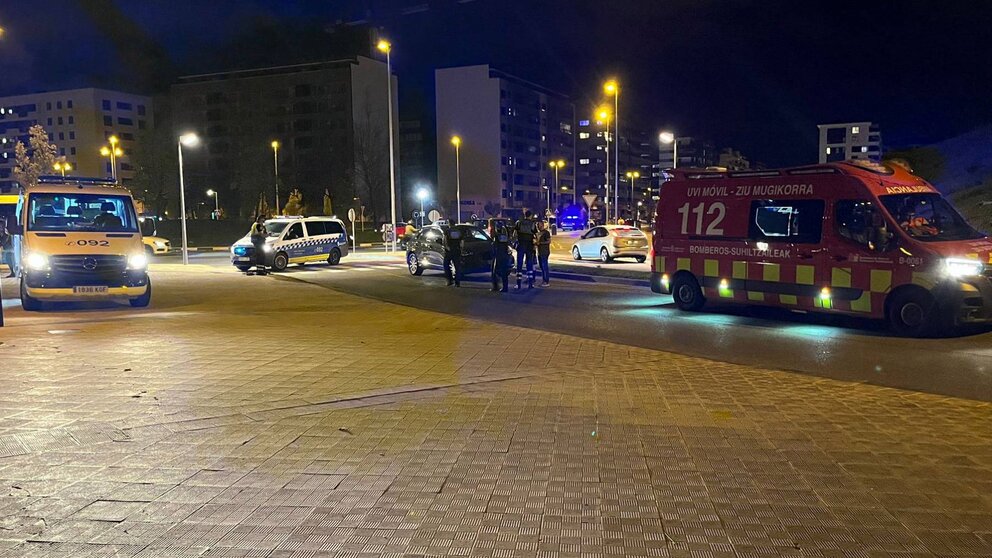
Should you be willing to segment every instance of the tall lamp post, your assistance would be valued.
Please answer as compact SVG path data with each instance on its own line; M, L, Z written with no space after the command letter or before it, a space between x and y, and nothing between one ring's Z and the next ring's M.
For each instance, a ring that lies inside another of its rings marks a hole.
M456 172L456 219L455 223L461 222L460 215L461 208L460 197L460 152L461 138L455 134L451 139L451 143L455 146Z
M273 150L274 158L275 193L275 204L274 206L275 210L274 214L279 216L280 212L279 182L278 167L278 153L280 146L280 142L277 140L273 140L270 144Z
M666 131L659 134L659 139L662 144L671 144L673 147L673 168L677 168L678 164L677 145L677 139L675 135L671 132Z
M213 197L215 200L215 219L219 220L220 215L219 208L219 195L217 191L210 189L208 189L206 193L209 197Z
M620 163L619 156L619 145L620 141L619 130L619 98L620 90L618 82L613 78L604 84L604 92L609 96L614 97L614 113L613 113L615 133L615 140L614 144L615 154L615 179L614 183L615 187L614 194L614 218L617 219L619 210L618 188L619 184L619 167Z
M72 167L70 163L62 161L56 161L53 165L54 170L61 172L61 176L64 178L66 176L66 172L72 171Z
M384 40L380 40L377 45L377 49L386 54L387 72L387 100L389 152L390 189L391 225L394 227L392 237L392 250L394 253L397 249L397 240L395 230L397 220L396 211L396 194L394 161L393 128L393 111L391 81L391 42Z
M636 179L640 177L640 173L637 171L626 171L626 177L631 180L630 197L630 204L632 215L634 211L634 193L635 183Z
M416 196L420 203L420 227L423 228L424 224L424 201L428 198L429 194L428 190L422 187L417 190Z
M188 247L186 217L185 194L183 163L183 146L190 147L196 147L199 143L199 137L194 133L187 133L179 136L177 145L178 151L179 181L180 185L181 223L183 265L189 264L188 255Z
M610 207L610 184L609 180L610 174L610 122L611 114L608 107L604 106L597 110L597 118L605 123L605 128L604 136L606 141L606 162L605 181L606 191L604 200L606 208L604 219L605 223L609 221Z
M559 193L559 170L565 166L565 162L562 158L558 160L549 162L549 166L554 169L555 185L554 191ZM550 212L551 200L551 190L549 187L548 200L548 208Z
M118 181L117 164L117 158L123 156L123 151L119 146L119 140L116 135L112 135L107 139L110 145L101 147L100 154L105 157L109 157L111 161L111 176L115 183Z

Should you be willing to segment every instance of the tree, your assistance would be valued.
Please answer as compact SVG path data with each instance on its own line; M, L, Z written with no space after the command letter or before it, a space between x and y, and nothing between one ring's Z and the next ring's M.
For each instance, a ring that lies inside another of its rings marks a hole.
M323 201L323 212L325 216L329 216L333 215L333 210L332 199L329 191L325 189Z
M381 123L382 118L376 119L370 101L370 92L366 90L364 95L363 110L360 116L354 119L354 155L355 159L354 170L350 177L356 194L363 200L368 200L367 207L373 219L383 218L388 222L390 209L389 198L389 152L388 135Z
M49 136L42 125L37 124L30 127L29 132L29 140L30 148L18 141L15 147L15 166L13 170L13 178L24 187L36 186L40 176L49 175L54 172L53 166L57 159L57 147L49 141Z
M295 188L290 192L288 200L283 209L283 213L287 215L301 215L304 211L302 203L302 193L297 189Z

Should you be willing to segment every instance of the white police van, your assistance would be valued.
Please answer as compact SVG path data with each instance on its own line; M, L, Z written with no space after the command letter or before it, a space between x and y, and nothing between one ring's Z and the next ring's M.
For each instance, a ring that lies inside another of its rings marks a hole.
M268 234L262 256L263 264L277 271L283 271L291 264L303 264L309 262L325 261L332 266L338 264L341 258L348 254L348 238L344 224L341 220L331 217L278 216L263 222ZM249 233L234 244L231 248L232 264L242 271L246 271L255 264L254 247Z

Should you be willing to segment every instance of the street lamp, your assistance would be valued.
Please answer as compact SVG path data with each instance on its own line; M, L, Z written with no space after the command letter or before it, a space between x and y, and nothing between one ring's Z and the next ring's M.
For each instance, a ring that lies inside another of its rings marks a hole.
M557 192L559 189L559 170L565 166L565 162L562 158L558 160L549 162L549 166L554 169L555 183L555 191ZM548 208L550 212L551 200L551 190L549 187L548 194Z
M427 189L422 187L417 190L416 196L420 203L420 227L422 228L424 225L424 204L425 200L429 197L429 193Z
M72 171L72 167L70 163L63 161L56 161L53 165L54 170L60 171L63 178L66 176L66 172Z
M110 145L101 147L100 154L111 159L111 176L115 183L118 181L117 165L117 158L123 155L122 148L118 147L119 141L118 137L115 135L111 135L108 139Z
M206 193L209 197L214 197L215 201L215 218L219 220L220 215L219 208L219 196L218 192L211 189L208 189Z
M188 264L188 248L186 218L185 194L183 163L183 146L190 147L196 147L199 143L199 137L194 133L190 132L179 136L177 145L178 151L179 179L180 187L181 219L182 246L183 262L184 266Z
M604 84L604 92L609 96L614 97L614 127L616 132L615 145L614 147L615 151L615 179L614 183L617 187L619 184L619 123L619 99L620 89L617 80L611 79ZM618 188L614 189L614 217L617 218L619 209Z
M456 201L457 207L456 211L457 215L456 219L456 223L461 222L460 215L461 206L460 199L460 152L461 138L455 134L451 139L451 143L455 146L456 162Z
M677 168L678 161L677 152L677 139L672 132L665 131L659 134L659 139L662 144L671 144L673 147L673 168Z
M384 40L378 40L377 49L386 54L387 72L387 100L389 152L390 190L391 223L394 228L392 236L392 251L395 252L397 248L397 240L395 232L395 226L397 221L396 212L396 194L394 160L393 129L393 111L391 81L391 42Z
M270 144L273 150L274 156L275 193L275 215L280 215L279 199L280 201L279 192L278 162L278 153L280 146L280 142L277 140L273 140Z
M626 176L631 182L631 187L630 191L631 193L630 198L631 210L633 213L634 194L634 190L636 179L640 177L640 173L637 171L626 171Z
M606 211L604 221L609 222L609 211L610 203L609 199L610 189L609 176L610 172L610 122L611 114L608 107L602 106L596 111L597 118L605 123L605 130L604 135L606 142L606 158L605 185L606 189L605 200Z

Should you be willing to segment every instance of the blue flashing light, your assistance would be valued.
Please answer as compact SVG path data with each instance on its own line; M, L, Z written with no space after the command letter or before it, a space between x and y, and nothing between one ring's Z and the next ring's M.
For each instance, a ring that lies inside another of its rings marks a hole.
M234 254L237 256L246 256L248 251L247 247L243 246L236 246L234 249Z

